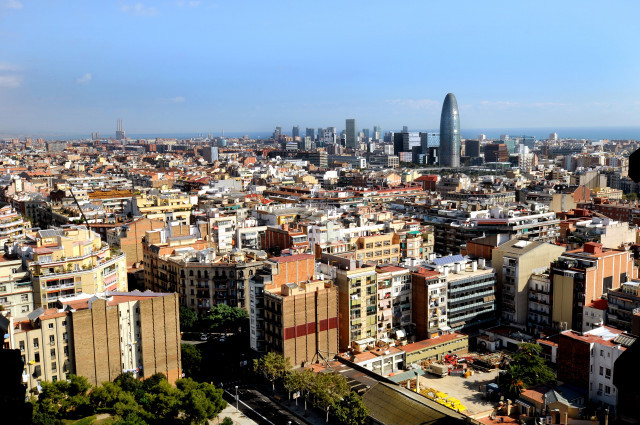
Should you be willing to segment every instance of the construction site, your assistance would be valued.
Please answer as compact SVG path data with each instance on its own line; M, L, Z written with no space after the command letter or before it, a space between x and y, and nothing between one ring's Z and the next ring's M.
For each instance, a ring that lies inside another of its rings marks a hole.
M492 412L500 398L499 390L496 381L499 369L507 366L511 359L508 355L501 353L490 353L488 354L471 354L463 356L447 355L441 360L426 360L420 363L420 373L415 371L416 376L399 384L442 405L475 418L486 416Z

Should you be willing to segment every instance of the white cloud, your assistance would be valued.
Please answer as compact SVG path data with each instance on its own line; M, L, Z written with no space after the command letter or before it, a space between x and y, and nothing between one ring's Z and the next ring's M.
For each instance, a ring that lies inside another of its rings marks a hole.
M186 102L186 98L182 96L178 96L171 99L171 102L176 103L182 103Z
M428 109L441 106L441 102L429 99L393 99L386 102L400 106L407 107L413 109Z
M484 100L479 103L483 105L500 106L504 106L509 107L521 105L517 102L503 101L490 101Z
M180 0L176 2L177 6L181 7L185 7L185 6L194 8L199 6L201 3L201 1L194 0L188 1Z
M5 63L0 63L0 71L17 71L18 69L19 68L11 64Z
M141 3L137 3L134 5L123 5L121 8L122 12L131 13L138 16L154 16L158 14L158 10L154 7L150 6L146 6Z
M4 2L5 7L9 9L21 9L24 7L23 6L21 2L17 0L8 0Z
M76 81L78 84L85 85L89 83L92 79L92 74L90 73L86 73L80 77L76 79Z
M20 86L22 81L21 77L14 75L0 75L0 87L2 87L15 88Z

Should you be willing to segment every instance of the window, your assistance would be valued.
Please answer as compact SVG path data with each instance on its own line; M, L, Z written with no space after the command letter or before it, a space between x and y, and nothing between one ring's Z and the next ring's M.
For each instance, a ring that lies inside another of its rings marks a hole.
M52 381L55 382L57 381L57 375L53 375L52 377Z
M69 350L68 346L64 346L64 347L63 351L65 356L68 356L69 352Z
M52 329L54 328L54 324L53 323L49 323L48 325L48 329Z
M38 338L34 338L33 341L33 348L37 349L38 347L39 349L39 342Z
M52 362L51 364L51 368L52 372L56 372L57 370L57 364L56 362Z
M63 320L62 322L62 326L65 327L66 327L67 323L66 320Z
M29 306L27 305L21 307L21 312L24 313L29 312Z
M63 336L63 341L66 341L64 342L68 341L68 335L65 331L62 336Z
M603 357L604 355L604 351L602 350L600 350L600 356Z
M599 371L599 375L601 375L602 377L604 369L602 368L604 367L600 366Z
M49 342L51 345L55 344L55 337L54 335L50 335L49 338Z
M605 372L605 377L608 379L612 378L611 377L611 369L607 368Z
M50 356L52 360L56 358L56 353L55 349L51 349L50 352Z
M611 387L607 386L605 386L605 394L610 394L611 392Z
M34 354L34 362L39 362L40 360L40 356L38 352L37 352L35 353Z
M25 346L24 341L19 341L19 348L22 353L25 349Z
M28 294L22 294L21 297L21 301L28 301Z

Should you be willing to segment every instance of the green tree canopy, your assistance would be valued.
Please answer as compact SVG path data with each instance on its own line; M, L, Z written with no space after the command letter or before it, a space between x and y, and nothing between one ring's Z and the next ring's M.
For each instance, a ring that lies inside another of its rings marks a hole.
M272 383L272 388L275 392L275 381L279 379L284 378L291 368L290 360L289 357L285 358L281 355L273 352L270 352L259 359L254 359L254 371L262 375Z
M206 383L199 383L189 378L185 378L176 381L176 389L181 392L179 410L181 414L189 423L198 425L206 423L208 419L213 419L227 406L227 402L223 398L223 389L216 389L213 385Z
M181 358L182 368L187 377L194 377L199 375L202 369L202 354L199 348L192 344L187 344L183 343L181 346Z
M204 314L202 318L203 329L212 332L222 332L237 331L244 321L248 320L248 313L244 308L232 307L225 304L216 304L211 308L209 312Z
M334 416L341 425L365 425L369 412L362 400L355 392L351 392L337 403L334 409Z
M190 331L196 329L199 320L198 315L195 311L183 306L180 306L179 310L180 326L181 330L186 331Z
M512 357L513 359L506 371L500 379L500 384L502 391L512 398L517 397L523 389L540 384L555 384L556 378L555 372L546 364L545 360L540 354L542 350L541 345L530 343L521 343L518 350Z

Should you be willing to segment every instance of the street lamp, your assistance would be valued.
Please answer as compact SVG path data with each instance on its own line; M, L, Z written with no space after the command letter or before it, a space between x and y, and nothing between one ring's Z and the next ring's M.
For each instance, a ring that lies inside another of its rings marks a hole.
M236 401L236 409L239 413L238 404L238 387L236 384L235 388L236 394L235 393Z

